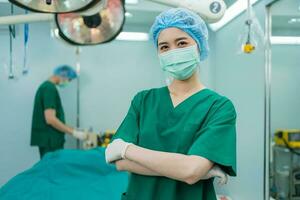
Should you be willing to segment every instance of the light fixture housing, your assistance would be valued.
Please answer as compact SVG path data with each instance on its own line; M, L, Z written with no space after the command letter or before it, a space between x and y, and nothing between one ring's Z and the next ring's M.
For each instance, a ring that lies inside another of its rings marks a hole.
M222 19L219 21L218 22L209 24L209 26L213 31L217 31L223 27L247 9L247 1L245 0L237 0L234 4L229 7L225 13ZM260 0L250 0L251 6Z

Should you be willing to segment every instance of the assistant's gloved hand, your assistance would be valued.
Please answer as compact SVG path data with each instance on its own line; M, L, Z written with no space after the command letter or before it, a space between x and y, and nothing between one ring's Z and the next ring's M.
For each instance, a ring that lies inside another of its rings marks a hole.
M227 184L228 178L227 174L217 165L216 165L201 179L209 179L213 177L217 177L219 178L218 182L220 185L224 185Z
M86 140L87 139L88 133L87 132L76 129L74 129L72 135L77 139L82 140Z
M132 143L128 143L121 139L117 139L115 140L107 146L105 153L106 163L111 163L118 160L123 159L125 159L125 156L127 148L131 145L132 145Z

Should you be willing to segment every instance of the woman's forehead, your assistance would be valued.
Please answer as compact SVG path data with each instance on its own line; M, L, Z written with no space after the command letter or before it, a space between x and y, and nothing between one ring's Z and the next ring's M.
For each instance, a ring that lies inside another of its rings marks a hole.
M180 29L173 27L169 27L171 28L167 28L161 31L161 33L159 35L158 39L158 43L163 42L173 41L179 38L182 38L193 39L190 35Z

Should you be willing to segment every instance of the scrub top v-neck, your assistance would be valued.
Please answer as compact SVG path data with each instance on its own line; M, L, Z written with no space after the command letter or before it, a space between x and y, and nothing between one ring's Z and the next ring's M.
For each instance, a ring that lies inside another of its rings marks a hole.
M204 88L197 92L191 95L176 105L174 105L174 103L172 99L171 94L168 88L169 87L164 87L162 88L166 90L166 92L163 92L167 95L166 99L168 99L167 102L168 100L171 107L171 111L172 109L174 113L176 109L180 109L181 106L187 102L192 101L189 99L196 98L193 96L197 96L200 93L208 89Z
M195 155L204 157L219 165L225 172L232 176L236 176L236 113L233 104L225 97L220 95L209 89L204 89L190 96L175 107L174 106L169 92L168 87L163 87L139 92L132 101L127 115L118 129L114 139L119 138L145 148L160 151L179 153L187 155ZM191 185L164 177L159 177L145 176L132 173L130 179L127 191L121 198L127 200L216 200L216 197L213 185L213 179L203 180Z

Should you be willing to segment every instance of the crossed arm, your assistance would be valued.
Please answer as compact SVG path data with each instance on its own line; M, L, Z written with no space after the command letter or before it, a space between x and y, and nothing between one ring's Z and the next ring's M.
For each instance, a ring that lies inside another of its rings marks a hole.
M188 183L189 184L193 184L197 182L206 175L213 166L215 164L205 158L198 156L178 154L179 153L171 153L151 150L134 145L129 145L126 151L126 159L120 160L116 162L117 169L121 171L127 171L143 175L154 176L164 176L173 179Z

